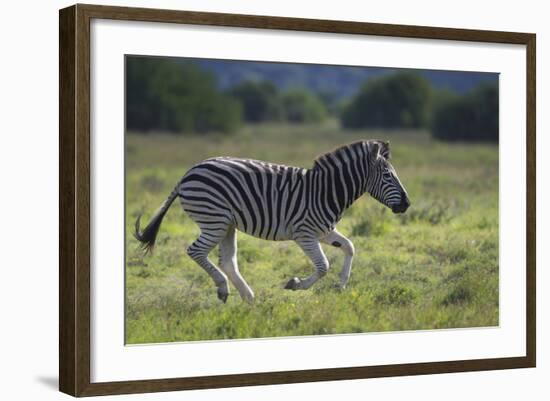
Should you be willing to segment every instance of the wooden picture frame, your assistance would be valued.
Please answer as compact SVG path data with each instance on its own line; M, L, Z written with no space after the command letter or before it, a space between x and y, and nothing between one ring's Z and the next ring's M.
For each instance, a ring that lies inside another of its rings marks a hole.
M60 88L59 118L60 128L60 164L59 221L60 225L59 362L59 391L75 396L85 396L228 387L367 378L534 367L536 362L536 342L535 193L535 57L536 39L535 34L336 21L244 15L86 5L79 4L60 10L59 18L60 38L60 68L59 72ZM526 45L527 104L526 129L527 134L526 253L526 356L390 365L255 373L110 382L90 382L91 345L90 320L90 209L90 20L101 19L248 28L266 28L278 30L318 32L428 39Z

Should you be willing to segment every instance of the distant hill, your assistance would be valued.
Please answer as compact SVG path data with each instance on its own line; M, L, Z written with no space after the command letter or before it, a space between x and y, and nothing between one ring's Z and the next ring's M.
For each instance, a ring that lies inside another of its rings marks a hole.
M204 59L185 59L190 60L216 76L219 87L225 89L245 80L268 80L281 89L292 87L304 87L316 92L333 92L339 99L354 95L363 82L374 77L399 71L393 68L336 66L307 64L222 60ZM446 88L459 93L463 93L476 86L483 81L498 81L498 74L494 73L430 70L416 70L423 76L431 82L435 88Z

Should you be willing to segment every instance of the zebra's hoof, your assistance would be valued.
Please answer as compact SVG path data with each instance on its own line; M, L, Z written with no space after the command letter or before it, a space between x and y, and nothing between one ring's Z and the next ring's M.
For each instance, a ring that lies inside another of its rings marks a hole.
M295 277L288 281L289 282L284 286L285 289L296 290L300 288L300 279L296 277Z
M223 289L218 289L217 291L217 295L220 300L224 303L226 303L228 297L228 293L222 290Z

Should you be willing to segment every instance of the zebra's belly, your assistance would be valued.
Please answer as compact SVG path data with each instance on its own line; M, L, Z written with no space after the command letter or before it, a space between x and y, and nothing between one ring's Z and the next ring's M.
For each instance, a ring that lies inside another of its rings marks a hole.
M320 239L334 230L336 223L327 225L319 222L313 223L306 213L306 214L302 220L293 224L286 224L284 220L278 224L274 221L272 225L259 225L255 230L249 225L246 227L236 222L235 227L240 231L260 239L272 240L276 241L295 240L298 238L306 236Z
M292 239L292 234L285 229L280 227L277 229L273 228L269 229L265 225L264 228L258 227L254 230L250 227L245 227L241 224L234 224L237 230L257 238L261 239L277 241L283 241Z

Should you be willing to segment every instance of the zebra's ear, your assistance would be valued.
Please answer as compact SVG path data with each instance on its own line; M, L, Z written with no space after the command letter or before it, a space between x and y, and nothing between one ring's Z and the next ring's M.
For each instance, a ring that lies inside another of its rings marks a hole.
M379 141L372 141L370 146L369 148L369 152L372 157L372 160L376 160L380 156L387 160L389 160L391 156L389 145L389 142Z
M380 154L380 142L378 141L372 141L371 143L370 141L369 151L370 157L371 155L371 160L374 162L379 158Z
M387 161L388 160L391 158L390 145L389 141L383 141L379 143L381 144L380 148L380 155L384 157Z

